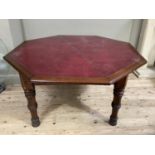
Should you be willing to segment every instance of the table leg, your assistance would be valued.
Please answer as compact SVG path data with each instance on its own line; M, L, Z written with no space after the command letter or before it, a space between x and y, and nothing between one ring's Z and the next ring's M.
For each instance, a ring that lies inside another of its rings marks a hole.
M112 103L112 113L110 117L110 122L109 120L110 125L114 126L117 125L118 113L119 110L121 106L121 100L124 93L124 91L127 81L127 77L125 77L123 78L114 84L114 97Z
M32 116L31 120L33 128L34 127L38 127L40 125L40 121L37 113L37 103L35 97L35 87L33 83L31 83L31 81L23 75L20 74L21 83L24 90L24 92L28 102L28 109L29 109L31 113L31 118Z

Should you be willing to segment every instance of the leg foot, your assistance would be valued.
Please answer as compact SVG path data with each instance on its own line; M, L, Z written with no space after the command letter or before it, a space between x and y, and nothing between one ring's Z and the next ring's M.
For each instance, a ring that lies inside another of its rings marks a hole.
M40 125L40 121L39 118L32 118L31 120L33 128L34 127L38 127Z
M117 118L115 118L111 116L110 117L109 124L112 126L116 126L117 124Z

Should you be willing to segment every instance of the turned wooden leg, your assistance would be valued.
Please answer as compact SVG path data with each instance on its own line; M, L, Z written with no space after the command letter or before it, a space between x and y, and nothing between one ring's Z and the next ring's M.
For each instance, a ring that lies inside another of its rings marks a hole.
M117 125L118 113L119 110L121 106L121 100L124 93L124 91L127 81L127 77L125 77L123 78L114 84L114 90L113 94L114 92L114 97L112 103L112 113L110 117L109 123L111 123L109 124L113 126Z
M40 125L40 121L37 113L37 103L35 97L35 87L33 83L31 83L31 81L29 79L22 75L20 75L21 83L24 90L24 92L28 102L28 109L29 109L31 113L31 118L32 116L31 120L33 128L34 127L38 127Z

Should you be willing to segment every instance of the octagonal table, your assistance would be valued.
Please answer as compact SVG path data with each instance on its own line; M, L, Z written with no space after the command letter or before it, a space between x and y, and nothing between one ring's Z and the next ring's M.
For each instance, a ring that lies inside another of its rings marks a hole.
M19 72L21 83L28 101L28 107L31 113L32 119L31 119L33 128L40 125L39 118L37 112L37 103L35 97L35 84L96 84L107 85L114 84L114 98L112 102L112 112L109 123L112 125L117 125L117 119L118 111L121 105L121 99L123 95L125 86L127 81L128 74L132 72L139 67L146 63L145 59L139 54L133 46L126 42L119 41L102 37L96 36L55 36L51 37L26 41L12 51L3 58L9 63Z

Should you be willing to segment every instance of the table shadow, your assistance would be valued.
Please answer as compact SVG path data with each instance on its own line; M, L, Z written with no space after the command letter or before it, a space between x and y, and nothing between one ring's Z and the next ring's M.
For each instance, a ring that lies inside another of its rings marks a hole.
M47 115L55 110L64 104L67 104L72 107L77 108L86 112L90 114L95 119L99 119L99 120L107 123L108 122L107 118L97 111L98 110L93 109L89 106L83 103L81 98L81 94L85 92L87 88L87 86L81 85L53 85L50 87L47 86L48 92L50 92L50 89L53 94L52 98L51 99L50 104L48 104L44 110L40 115L41 120L44 120L47 116Z

